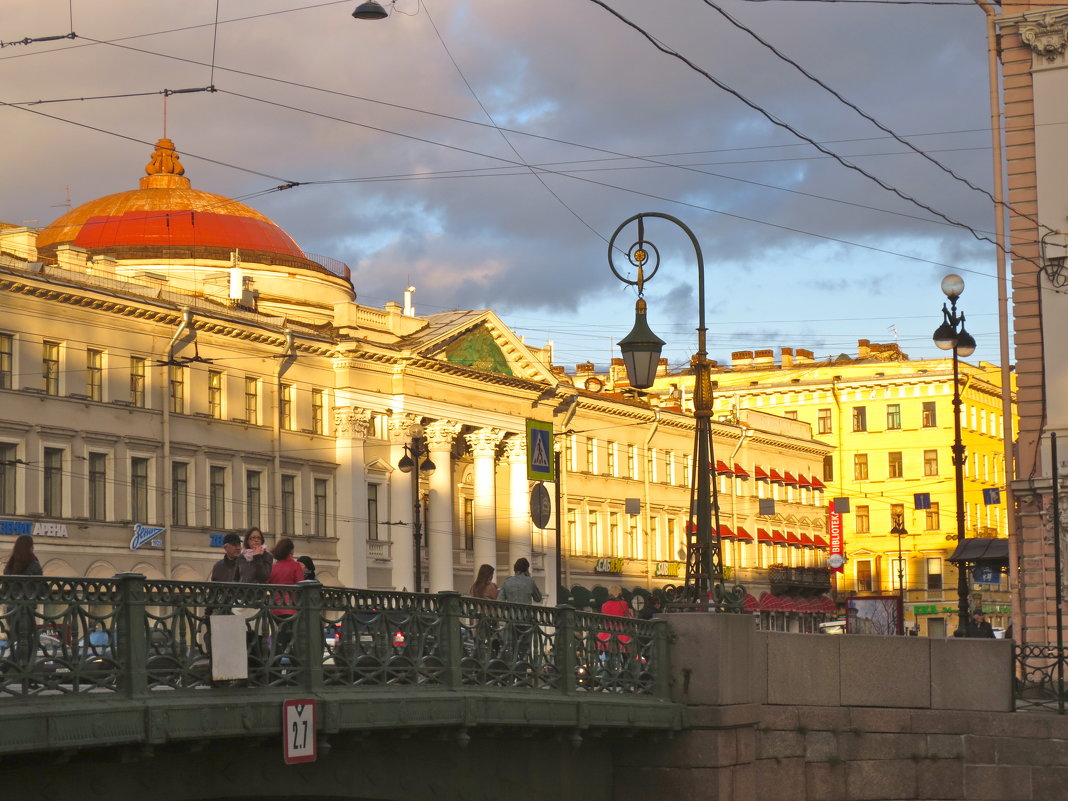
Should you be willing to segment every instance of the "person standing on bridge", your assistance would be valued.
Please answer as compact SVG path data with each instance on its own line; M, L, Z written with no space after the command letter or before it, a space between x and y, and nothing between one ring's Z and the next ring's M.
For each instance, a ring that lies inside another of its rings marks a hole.
M495 570L493 566L489 564L482 564L479 569L478 573L474 582L471 586L468 594L472 597L492 600L497 599L499 592L496 583L492 581Z
M541 592L529 574L529 561L521 556L514 564L514 575L508 578L501 584L498 597L499 600L525 604L540 603L543 599Z
M272 553L266 550L264 535L258 527L252 526L246 534L241 559L239 573L241 583L267 583L270 577L274 559Z
M14 605L8 607L6 618L9 622L8 637L12 655L16 663L27 667L32 660L36 650L35 641L36 622L35 617L35 604L30 605L26 601L22 606ZM22 534L16 538L13 548L4 568L3 575L43 576L43 570L34 552L34 544L31 534Z

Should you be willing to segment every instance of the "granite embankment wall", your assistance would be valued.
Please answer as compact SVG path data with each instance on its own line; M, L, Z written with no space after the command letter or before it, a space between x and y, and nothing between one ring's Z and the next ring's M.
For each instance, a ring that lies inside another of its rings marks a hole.
M754 631L750 618L725 615L672 615L672 699L687 705L686 728L673 738L618 749L613 775L615 801L680 797L713 801L974 801L1068 801L1068 718L1045 712L1012 712L1012 643L1003 641L776 634Z

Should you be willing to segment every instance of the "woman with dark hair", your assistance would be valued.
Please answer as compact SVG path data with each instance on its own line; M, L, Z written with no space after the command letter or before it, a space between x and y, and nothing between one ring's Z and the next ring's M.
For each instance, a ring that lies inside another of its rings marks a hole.
M28 534L21 534L16 539L12 551L3 571L5 575L43 575L43 570L34 552L34 544L32 536Z
M240 556L239 565L239 580L243 583L267 583L271 575L273 560L272 553L266 550L264 535L258 527L253 526L247 532L244 539L244 547Z
M270 584L294 585L304 580L304 568L293 556L295 545L289 537L281 537L271 552L274 560L268 582ZM272 663L283 664L282 656L287 653L289 645L293 638L292 619L296 610L291 606L292 600L289 591L276 593L274 597L276 607L271 611L277 621L277 630L275 655Z
M36 605L23 600L22 605L10 605L7 609L8 638L11 646L11 654L15 662L25 667L32 661L36 649L34 636L36 627L35 614ZM42 567L34 553L34 544L31 534L18 535L3 571L4 575L18 575L39 576L43 575Z
M308 555L301 555L295 560L302 565L304 581L313 581L317 580L316 575L316 570L314 562Z
M469 590L469 595L476 598L481 598L493 600L497 598L498 594L498 587L492 580L494 575L495 569L491 564L482 564L474 581Z

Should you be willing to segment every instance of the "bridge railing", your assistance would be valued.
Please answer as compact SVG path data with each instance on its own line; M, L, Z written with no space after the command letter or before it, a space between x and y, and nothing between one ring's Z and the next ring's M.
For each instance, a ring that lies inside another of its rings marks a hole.
M122 574L110 579L4 576L0 580L0 698L115 693L134 698L153 692L191 692L225 688L231 684L212 681L211 616L234 615L243 617L248 658L248 686L308 690L397 686L521 688L552 693L624 693L667 699L667 624L578 612L570 607L547 608L463 597L455 593L419 594L324 587L313 581L291 586L149 580L138 574Z
M1054 711L1065 714L1068 695L1064 682L1068 674L1068 656L1063 649L1054 644L1015 644L1014 649L1015 664L1014 690L1016 709L1035 709Z

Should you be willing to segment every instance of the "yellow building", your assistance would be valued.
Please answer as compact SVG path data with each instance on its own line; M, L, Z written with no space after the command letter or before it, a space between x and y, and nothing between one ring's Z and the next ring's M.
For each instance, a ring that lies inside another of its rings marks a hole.
M897 594L904 579L906 622L928 636L946 636L956 629L957 570L946 560L957 544L955 486L951 447L954 440L952 359L909 360L896 344L880 345L860 339L857 355L816 361L810 351L783 348L777 364L772 350L734 352L730 367L717 367L712 374L717 419L734 420L743 409L754 409L808 423L816 439L834 447L821 467L828 498L848 498L850 511L842 518L847 561L837 580L839 602L852 594ZM999 367L985 362L975 365L961 362L962 437L965 448L964 485L966 537L1006 537L1005 503L986 503L983 490L1006 487ZM1009 607L1006 579L1002 576L997 584L968 581L972 603L985 605L996 627L1008 625ZM689 409L693 376L664 373L651 390ZM908 533L899 537L891 532L899 518Z

